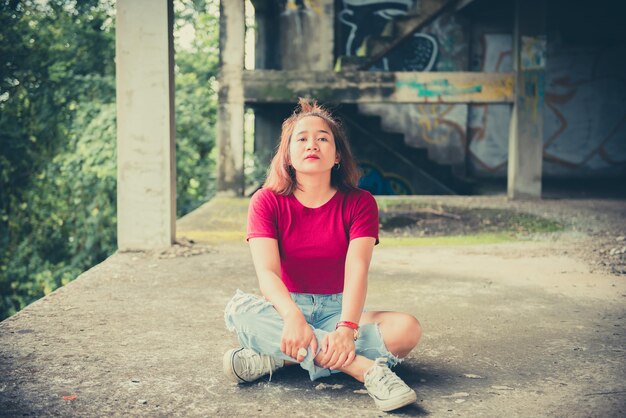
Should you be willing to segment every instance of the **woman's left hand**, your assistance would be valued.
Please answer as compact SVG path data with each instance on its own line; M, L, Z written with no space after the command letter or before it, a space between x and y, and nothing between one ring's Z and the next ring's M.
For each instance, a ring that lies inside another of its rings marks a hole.
M354 338L354 331L347 327L340 327L325 336L321 345L323 356L319 361L319 366L333 370L349 366L356 356Z

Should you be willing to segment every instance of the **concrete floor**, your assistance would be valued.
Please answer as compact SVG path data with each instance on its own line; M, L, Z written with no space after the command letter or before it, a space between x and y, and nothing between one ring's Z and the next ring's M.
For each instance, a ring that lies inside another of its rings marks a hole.
M224 328L222 315L224 306L235 290L256 291L256 280L243 233L247 200L213 202L178 222L179 234L201 241L202 254L193 255L190 249L180 248L164 253L118 253L65 286L0 324L0 416L47 415L78 416L381 416L370 397L360 392L362 385L341 374L312 383L298 366L278 371L269 383L266 379L247 386L233 386L224 379L221 369L222 354L237 342ZM626 415L625 277L590 272L588 265L572 256L584 238L576 236L488 245L412 247L377 246L372 264L367 309L397 309L415 314L425 331L421 345L395 370L418 394L418 402L393 414L400 416L520 416L617 417Z

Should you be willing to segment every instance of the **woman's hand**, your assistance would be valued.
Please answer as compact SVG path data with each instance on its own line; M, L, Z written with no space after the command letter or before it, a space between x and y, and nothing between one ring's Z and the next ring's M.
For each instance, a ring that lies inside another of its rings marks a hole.
M323 357L319 360L319 365L322 367L334 370L349 366L356 356L354 338L354 331L347 327L339 327L333 332L327 334L322 343L322 353L324 353Z
M318 346L316 338L311 327L301 315L300 317L284 320L284 324L281 341L281 351L288 356L297 360L297 362L301 362L305 356L297 353L302 348L306 349L310 347L314 356L316 355Z

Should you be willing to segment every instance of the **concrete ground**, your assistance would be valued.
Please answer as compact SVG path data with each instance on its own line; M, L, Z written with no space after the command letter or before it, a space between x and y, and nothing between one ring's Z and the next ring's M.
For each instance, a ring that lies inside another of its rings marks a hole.
M233 386L221 375L222 354L237 342L225 329L222 316L225 304L237 289L256 291L256 281L249 253L243 238L247 200L216 199L178 222L179 236L196 240L195 246L177 246L164 253L117 253L76 280L0 323L0 416L58 415L78 416L381 416L370 397L362 392L362 385L341 374L314 382L297 365L275 373L270 383L267 378L247 386ZM555 236L489 245L406 246L385 245L385 240L376 248L371 270L367 308L407 311L419 318L425 331L421 344L395 371L418 393L418 402L393 414L400 416L522 416L617 417L626 415L626 366L625 349L626 277L591 271L589 264L576 256L581 247L590 243L584 231L572 231ZM610 203L597 215L599 219L612 210L623 221L624 202ZM548 201L533 203L533 210L547 213L558 204ZM567 209L585 216L585 202ZM467 203L468 199L451 198L446 204ZM484 199L480 204L502 204L501 200Z

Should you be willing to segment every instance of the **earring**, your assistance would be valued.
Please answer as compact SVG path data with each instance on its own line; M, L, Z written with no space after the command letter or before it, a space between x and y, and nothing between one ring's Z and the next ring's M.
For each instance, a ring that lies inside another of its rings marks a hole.
M341 165L340 163L336 163L334 168L337 170L339 170Z

